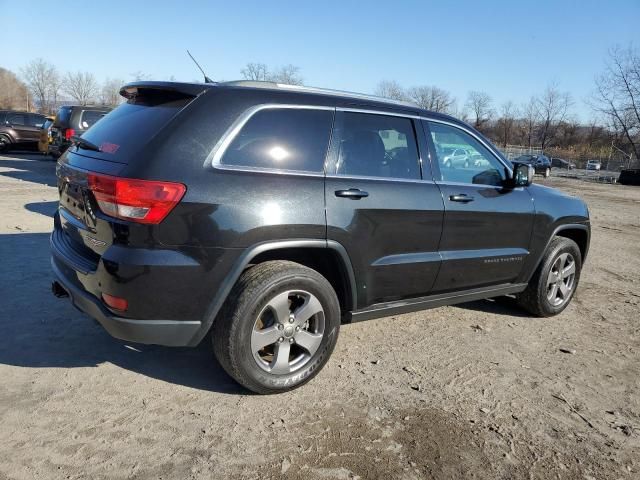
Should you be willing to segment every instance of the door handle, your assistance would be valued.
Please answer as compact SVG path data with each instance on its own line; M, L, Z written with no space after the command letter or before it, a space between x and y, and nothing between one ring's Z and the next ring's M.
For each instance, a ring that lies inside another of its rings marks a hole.
M465 194L458 194L454 195L450 195L449 197L450 201L466 203L474 201L474 197L473 196L469 196Z
M335 193L336 196L339 197L349 198L354 200L358 200L365 197L369 196L368 192L360 190L356 188L351 188L344 190L336 190Z

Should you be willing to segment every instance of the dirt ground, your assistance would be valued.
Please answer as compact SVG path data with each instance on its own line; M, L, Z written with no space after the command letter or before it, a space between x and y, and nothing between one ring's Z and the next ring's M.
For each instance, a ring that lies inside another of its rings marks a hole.
M546 183L586 199L594 222L591 249L576 297L564 313L553 319L529 318L508 300L476 302L344 326L332 359L315 380L292 393L266 397L246 394L216 364L208 344L190 350L126 344L116 340L64 300L51 296L48 235L56 205L55 164L34 154L0 156L0 479L132 478L197 479L206 478L371 479L471 478L486 479L640 479L640 187L598 185L551 177Z

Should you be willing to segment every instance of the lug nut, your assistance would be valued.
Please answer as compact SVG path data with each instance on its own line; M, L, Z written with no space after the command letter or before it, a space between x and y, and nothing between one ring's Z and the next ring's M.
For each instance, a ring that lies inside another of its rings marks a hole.
M278 340L279 343L282 343L284 340L283 336L282 338L281 336Z
M296 332L299 332L300 331L300 327L298 326L296 326L295 329Z
M293 323L294 321L294 317L292 314L289 318L289 323Z
M278 324L278 327L276 327L280 330L281 330L285 327L284 326L283 324Z
M289 343L294 343L294 338L290 338L289 341Z

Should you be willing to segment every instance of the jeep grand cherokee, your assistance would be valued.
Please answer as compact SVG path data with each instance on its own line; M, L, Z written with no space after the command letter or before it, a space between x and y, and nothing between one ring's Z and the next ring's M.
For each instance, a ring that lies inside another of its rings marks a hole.
M139 82L121 88L126 101L81 136L58 161L57 171L60 200L51 239L55 294L70 297L74 305L99 321L114 336L128 341L177 346L197 346L210 331L215 355L228 373L247 388L260 393L278 392L300 386L319 372L333 351L341 324L502 295L516 295L520 304L535 316L552 316L564 311L574 294L589 246L590 228L588 210L581 200L531 182L533 171L529 164L511 165L487 139L468 125L449 116L420 109L414 105L362 95L257 82L206 84ZM441 153L451 148L462 149L479 160L462 165L446 162Z

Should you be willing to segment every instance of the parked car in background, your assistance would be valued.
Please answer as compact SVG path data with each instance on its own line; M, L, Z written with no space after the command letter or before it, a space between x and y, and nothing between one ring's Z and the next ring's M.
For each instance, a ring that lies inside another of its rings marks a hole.
M601 162L598 160L588 160L586 166L586 170L591 170L600 171L601 169Z
M553 157L551 160L552 167L559 168L567 170L571 170L576 168L576 164L567 160L562 159Z
M446 147L442 149L444 156L444 160L443 165L447 168L468 168L471 164L469 152L463 148L458 148Z
M619 176L618 183L625 185L631 185L640 186L640 169L622 169Z
M52 129L52 142L49 146L49 153L55 158L59 157L71 144L71 137L76 136L80 136L111 110L107 107L99 106L62 106L58 111L55 118Z
M49 149L49 145L52 141L52 129L54 118L52 117L46 117L45 121L41 128L39 140L38 145L38 150L45 155L48 154Z
M29 112L5 110L0 110L0 151L6 151L12 148L18 148L33 149L37 148L40 137L40 130L46 119L44 115Z
M541 174L546 178L550 177L552 165L550 160L547 156L543 155L522 155L511 161L514 163L521 163L528 164L533 166L536 174Z
M559 314L568 305L577 288L590 237L589 211L582 200L553 189L531 184L534 172L531 165L509 163L490 142L472 127L452 117L409 104L365 95L248 81L203 84L147 81L125 85L120 92L128 100L79 138L58 161L57 178L60 199L51 240L54 295L71 297L73 305L98 320L112 335L127 341L176 346L194 346L209 338L221 366L242 385L258 393L282 392L306 383L324 367L336 344L341 324L513 293L528 313L545 317ZM441 153L451 147L481 154L483 167L449 168L444 165L451 157ZM384 320L390 332L403 328L399 320ZM361 359L374 354L370 347L360 345Z

